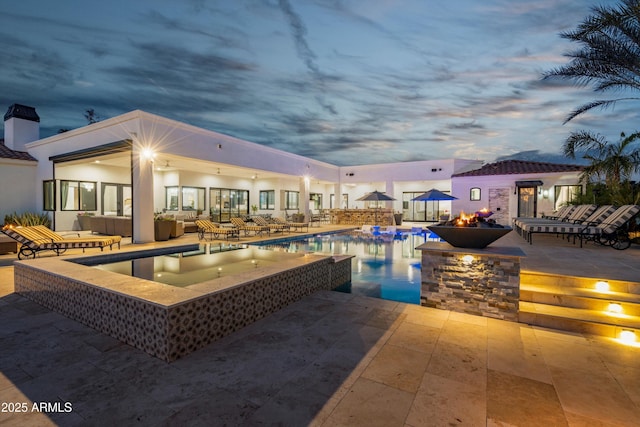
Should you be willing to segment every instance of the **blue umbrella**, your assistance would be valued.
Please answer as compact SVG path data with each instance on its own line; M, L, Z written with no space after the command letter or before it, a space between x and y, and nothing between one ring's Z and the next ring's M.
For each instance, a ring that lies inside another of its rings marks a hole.
M412 199L412 201L440 201L455 200L458 198L442 192L436 189L432 189Z

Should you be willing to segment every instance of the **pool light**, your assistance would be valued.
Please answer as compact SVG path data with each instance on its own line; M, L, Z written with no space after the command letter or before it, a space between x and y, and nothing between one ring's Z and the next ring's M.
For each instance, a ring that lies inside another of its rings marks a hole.
M462 257L462 260L465 265L469 265L474 262L474 257L471 255L466 255Z

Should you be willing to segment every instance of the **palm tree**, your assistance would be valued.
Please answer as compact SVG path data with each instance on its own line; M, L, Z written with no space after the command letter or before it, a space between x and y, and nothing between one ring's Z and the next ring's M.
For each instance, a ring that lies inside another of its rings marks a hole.
M571 60L567 65L553 69L543 75L543 79L558 78L574 80L576 84L583 86L594 83L596 92L604 92L610 90L640 90L640 0L622 0L618 7L599 6L592 8L593 15L589 16L575 30L561 33L561 37L582 44L581 48L566 54ZM624 97L622 98L594 101L581 106L570 114L566 119L566 123L581 114L596 107L604 108L613 106L619 100L638 100L638 97Z
M615 144L609 143L604 136L586 131L572 132L565 142L563 148L564 154L575 160L577 153L582 153L582 157L591 163L585 167L581 175L581 182L588 183L592 181L604 181L612 196L612 202L619 204L635 203L637 198L633 196L632 186L630 179L633 173L640 171L640 147L636 143L640 138L640 131L627 136L621 133L619 142Z

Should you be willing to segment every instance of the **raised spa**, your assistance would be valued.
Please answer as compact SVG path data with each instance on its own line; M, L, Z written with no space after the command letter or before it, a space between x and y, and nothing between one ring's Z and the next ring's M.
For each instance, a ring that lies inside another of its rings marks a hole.
M212 253L210 247L191 245L168 249L158 258L158 250L135 251L87 257L46 257L14 262L15 291L38 303L164 360L172 361L208 344L264 317L318 290L331 290L349 281L351 277L351 257L310 254L293 254L248 248ZM161 283L170 276L179 277L177 286ZM140 271L139 277L122 274L125 270ZM111 267L105 267L113 261L127 261ZM101 272L93 266L84 264L101 265Z

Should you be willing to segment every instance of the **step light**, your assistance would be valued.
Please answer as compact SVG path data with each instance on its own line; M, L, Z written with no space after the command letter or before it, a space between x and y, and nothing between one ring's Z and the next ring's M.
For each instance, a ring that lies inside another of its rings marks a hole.
M628 330L622 330L619 337L621 342L629 344L631 343L635 343L636 339L636 335L634 331Z
M621 314L623 311L622 305L620 303L614 302L610 302L608 306L608 307L607 311L612 313Z
M609 292L609 283L605 281L597 281L595 285L595 289L600 292Z

